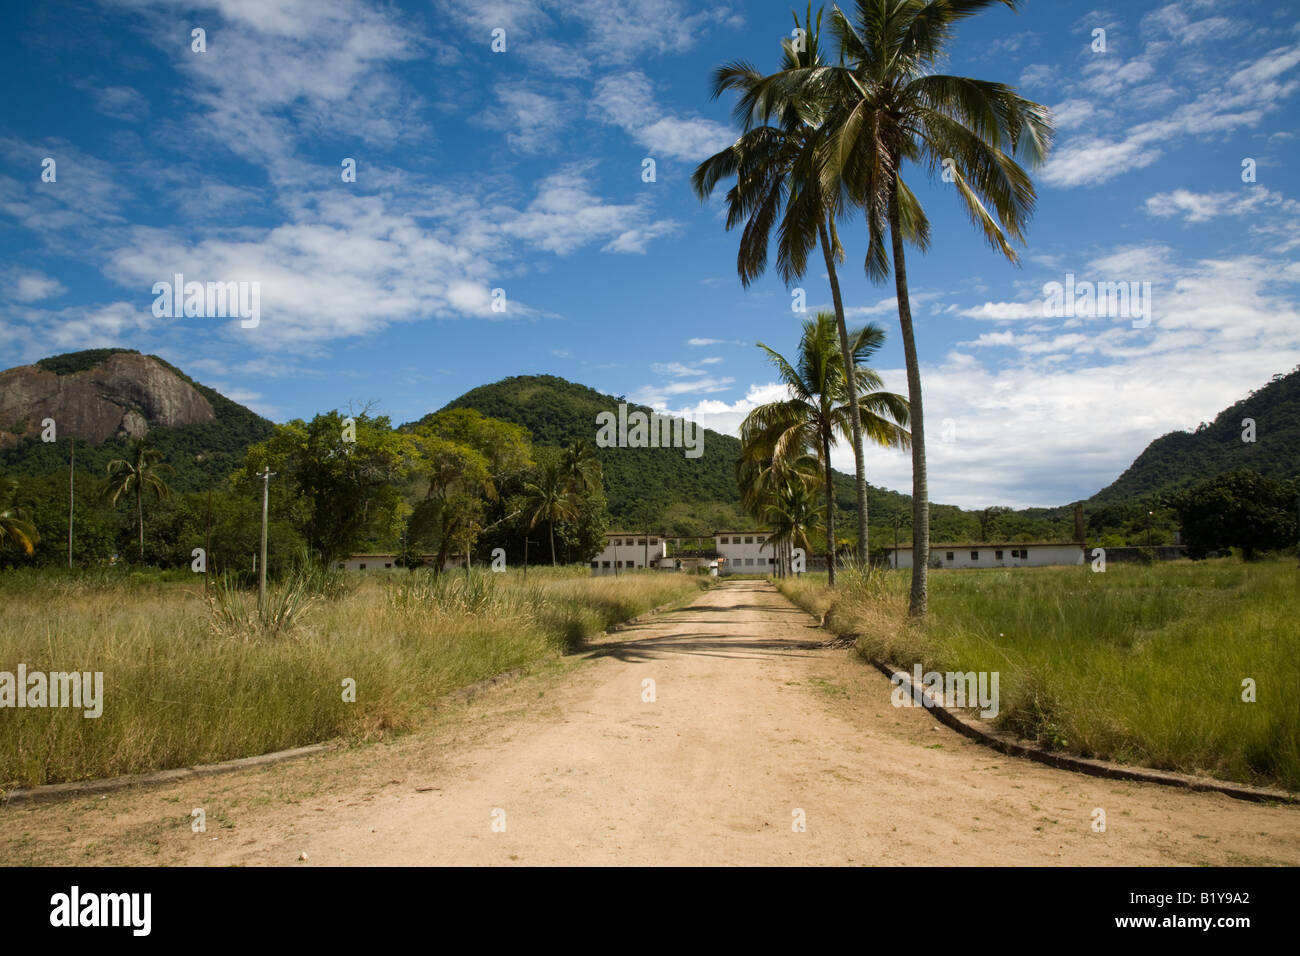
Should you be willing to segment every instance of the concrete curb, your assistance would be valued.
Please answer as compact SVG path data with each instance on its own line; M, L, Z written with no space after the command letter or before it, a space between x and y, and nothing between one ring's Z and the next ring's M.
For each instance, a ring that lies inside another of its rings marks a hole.
M192 778L211 776L271 765L337 749L342 745L337 742L326 742L260 755L235 759L214 764L159 771L145 774L45 785L27 789L19 789L0 795L0 806L41 804L66 799L117 792L129 789L146 789Z
M271 765L342 748L340 741L313 744L282 751L230 760L212 764L158 771L150 773L46 785L0 793L0 807L42 804L67 799L118 792L129 789L146 789L196 777L211 776ZM467 700L486 690L521 674L526 668L520 667L482 680L444 696L441 701ZM616 624L601 634L606 634L680 604L681 600L662 605Z
M1237 799L1260 802L1300 803L1300 795L1276 789L1252 787L1184 774L1130 766L1060 753L1021 743L1008 735L994 733L969 721L945 706L922 688L915 687L909 673L879 660L870 659L870 663L911 695L913 699L930 711L937 720L960 734L1008 755L1023 757L1054 767L1104 778L1160 784L1196 791L1218 792Z

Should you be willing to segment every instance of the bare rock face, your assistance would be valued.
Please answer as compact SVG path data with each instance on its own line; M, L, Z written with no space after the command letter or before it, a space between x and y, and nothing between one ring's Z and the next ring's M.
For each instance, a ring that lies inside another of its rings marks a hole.
M41 420L48 418L55 420L58 438L73 437L98 443L117 436L142 437L153 425L175 426L215 422L216 414L206 397L174 372L149 356L131 353L113 353L91 369L60 375L35 366L20 366L0 373L0 448L12 445L24 436L41 434Z

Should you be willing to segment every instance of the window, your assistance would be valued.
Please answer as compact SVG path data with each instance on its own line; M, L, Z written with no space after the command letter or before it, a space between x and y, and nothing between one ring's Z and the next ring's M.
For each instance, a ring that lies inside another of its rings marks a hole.
M650 540L650 544L652 545L656 545L659 543L657 538L652 537Z
M366 568L366 564L364 563L360 563L358 569L361 570L365 570Z
M594 570L599 568L599 562L595 561L591 561L591 568Z
M724 545L729 544L729 538L727 537L721 537L720 539L720 543Z
M393 564L389 563L385 563L384 567L387 569L391 569Z
M609 569L611 566L611 561L603 561L601 566L605 569Z
M338 570L344 570L346 566L344 563L340 563L336 566Z
M767 560L767 561L769 565L773 565L775 563L775 559L770 557Z
M744 563L748 566L754 566L754 559L750 558L746 558Z
M646 538L639 538L636 543L640 546L646 546Z
M995 560L1003 560L1003 550L995 550Z
M946 560L950 561L954 561L954 552L948 551L946 554Z
M979 551L971 551L971 560L979 560Z
M1021 549L1020 555L1021 559L1028 559L1029 555L1027 549Z
M1011 552L1011 556L1013 559L1019 557L1019 550L1014 548Z
M761 543L765 542L766 538L765 536L757 536L757 543Z
M744 539L746 544L753 544L754 540L753 536L748 536Z

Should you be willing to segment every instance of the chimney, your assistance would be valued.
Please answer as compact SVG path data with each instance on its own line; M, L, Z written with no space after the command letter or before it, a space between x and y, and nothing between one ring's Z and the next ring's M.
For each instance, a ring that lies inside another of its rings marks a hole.
M1076 502L1074 511L1075 539L1080 544L1085 543L1085 528L1083 514L1082 502Z

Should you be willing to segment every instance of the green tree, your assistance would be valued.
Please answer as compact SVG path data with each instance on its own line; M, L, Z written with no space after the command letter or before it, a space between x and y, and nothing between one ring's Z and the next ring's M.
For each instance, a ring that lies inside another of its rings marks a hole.
M369 540L386 547L395 543L405 514L402 490L413 453L410 436L393 431L386 416L374 417L365 412L349 417L333 411L315 416L309 424L301 419L277 426L271 438L249 449L238 482L243 488L254 484L260 496L261 480L256 476L267 466L276 475L271 482L279 514L291 514L312 549L327 566Z
M108 478L103 494L106 501L114 507L122 495L133 495L135 499L138 533L139 556L142 563L145 559L143 505L144 494L147 490L158 500L169 498L171 490L162 476L173 472L172 466L164 462L162 452L150 444L146 437L134 441L130 447L130 458L110 461L107 466Z
M788 460L810 455L819 461L825 482L825 518L829 583L834 586L836 578L836 555L834 487L830 455L831 443L851 435L852 413L845 401L846 390L844 368L836 341L835 319L823 311L804 323L797 365L760 342L790 393L789 399L760 406L751 411L740 428L744 453L760 460ZM859 395L859 420L863 434L878 444L907 447L908 403L898 395L883 391L880 376L866 365L866 360L880 347L885 333L877 326L870 324L851 333L850 341L859 381L872 390Z
M1300 495L1300 483L1279 481L1265 477L1249 469L1235 469L1172 496L1170 502L1178 514L1189 556L1202 559L1208 551L1234 547L1241 548L1243 559L1252 560L1258 551L1287 548L1297 544L1297 499Z
M524 486L525 506L530 517L529 524L530 529L542 522L547 522L550 542L551 564L556 566L555 527L557 522L576 518L578 514L578 496L572 478L557 455L551 454L542 457L532 478Z
M999 2L1015 11L1017 0L855 0L853 20L836 6L830 24L838 42L838 62L797 68L773 80L781 98L816 104L827 141L822 175L825 190L843 189L865 214L868 232L866 271L874 281L887 279L891 257L908 384L912 439L914 556L908 611L917 618L926 614L929 520L922 392L905 265L904 242L926 249L930 227L922 208L901 177L904 164L910 161L950 181L969 215L991 246L1015 263L1019 259L1009 240L1023 242L1023 231L1037 199L1033 183L1013 156L1037 165L1047 156L1053 132L1047 108L1020 96L1009 85L937 72L957 23Z

